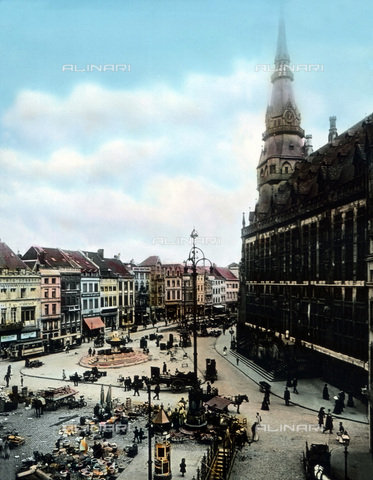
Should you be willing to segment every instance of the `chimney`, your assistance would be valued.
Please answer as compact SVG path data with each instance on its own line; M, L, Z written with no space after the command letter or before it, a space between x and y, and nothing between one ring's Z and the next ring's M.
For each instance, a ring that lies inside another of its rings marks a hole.
M98 249L97 252L100 258L103 259L104 259L104 249Z
M338 135L336 125L336 116L331 116L333 117L329 117L330 126L328 138L328 142L331 143Z
M305 136L306 141L305 146L305 150L306 156L308 156L313 153L312 139L312 135L309 134Z

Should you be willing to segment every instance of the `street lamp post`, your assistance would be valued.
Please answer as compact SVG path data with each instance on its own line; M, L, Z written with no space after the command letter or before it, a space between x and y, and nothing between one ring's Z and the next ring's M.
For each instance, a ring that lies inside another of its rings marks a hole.
M341 435L342 444L344 445L345 466L345 480L348 480L347 469L347 463L348 451L348 447L350 442L350 438L348 434L346 433Z
M234 332L233 327L231 327L229 331L229 332L231 336L231 349L234 349L235 348L235 344L234 337L233 338Z
M152 480L152 456L151 435L151 385L150 381L147 382L148 402L148 480Z
M206 420L205 411L203 405L203 393L198 380L198 360L197 337L197 265L202 261L204 266L206 261L210 263L210 271L212 271L212 263L204 255L203 251L195 245L195 240L198 235L194 228L190 236L193 241L193 245L190 251L188 259L185 262L184 273L187 274L189 269L191 270L192 280L193 304L193 350L194 380L194 386L189 392L189 406L185 425L190 428L197 429L206 425Z
M210 265L210 270L212 270L212 264L210 260L205 257L204 252L200 248L195 245L195 240L198 236L198 234L194 228L190 236L193 241L193 245L189 253L189 256L185 263L184 271L186 275L191 268L192 274L192 280L193 302L193 352L194 374L195 380L197 384L198 376L198 361L197 338L197 265L202 261L204 266L207 261Z

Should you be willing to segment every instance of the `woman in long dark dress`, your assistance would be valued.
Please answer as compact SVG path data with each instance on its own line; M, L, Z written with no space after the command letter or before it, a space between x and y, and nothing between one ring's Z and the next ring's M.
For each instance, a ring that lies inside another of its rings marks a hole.
M180 465L180 471L183 477L184 477L184 476L186 472L186 467L185 458L182 458Z

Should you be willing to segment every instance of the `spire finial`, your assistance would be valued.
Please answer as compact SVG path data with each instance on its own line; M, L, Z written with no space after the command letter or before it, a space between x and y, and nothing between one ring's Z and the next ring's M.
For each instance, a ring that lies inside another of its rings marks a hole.
M276 53L275 62L275 71L272 77L272 83L276 78L283 77L289 77L292 81L294 77L290 66L290 57L288 53L287 46L285 24L284 17L280 17L279 24L278 36Z
M279 22L278 38L277 45L276 55L275 59L275 63L280 62L280 61L288 63L290 62L290 58L287 49L286 35L285 24L284 18L281 16Z

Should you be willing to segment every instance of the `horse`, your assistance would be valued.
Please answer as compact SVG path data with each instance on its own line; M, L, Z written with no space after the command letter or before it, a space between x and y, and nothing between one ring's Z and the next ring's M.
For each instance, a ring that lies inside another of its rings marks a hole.
M39 418L43 413L43 411L44 403L42 399L38 397L36 397L35 399L34 397L32 404L33 408L35 408L36 417Z
M240 395L242 394L234 396L234 398L233 405L237 407L237 413L240 413L239 408L240 410L240 406L245 400L245 402L249 402L248 396L246 394L242 395Z

